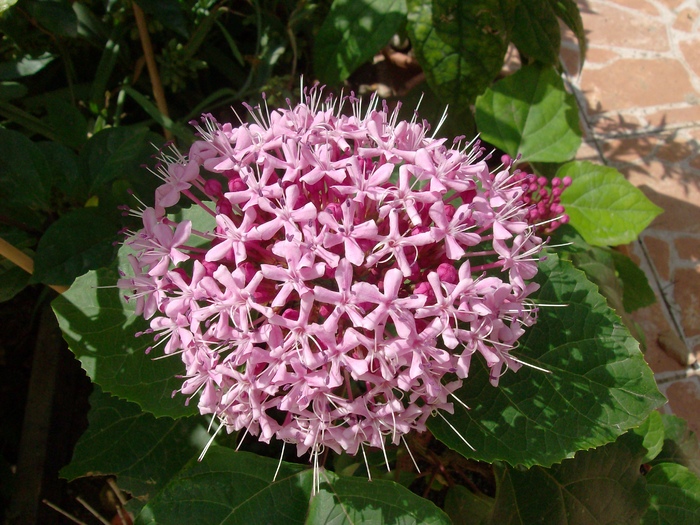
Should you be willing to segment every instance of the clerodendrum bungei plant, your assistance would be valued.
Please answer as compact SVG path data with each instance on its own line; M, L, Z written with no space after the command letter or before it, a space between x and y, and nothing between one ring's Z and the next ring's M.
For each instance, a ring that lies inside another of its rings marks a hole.
M173 502L215 488L237 522L250 512L274 521L282 518L274 509L243 503L251 498L299 506L294 515L318 524L341 512L350 522L389 521L393 514L417 523L449 523L449 518L438 508L385 477L410 485L420 479L434 448L420 436L426 431L467 458L548 467L580 450L608 443L642 421L660 399L635 342L584 275L556 256L557 247L543 240L568 219L559 201L563 190L574 184L569 176L549 180L521 172L507 154L497 166L477 140L448 142L416 115L407 122L378 98L328 97L316 86L302 91L302 102L283 109L248 107L252 123L221 123L208 113L194 123L199 135L185 156L172 146L162 150L152 174L162 179L151 205L128 211L143 223L139 231L128 231L120 253L119 276L101 271L79 280L56 306L65 333L89 370L96 346L106 359L104 339L110 340L113 368L102 366L90 372L103 386L158 415L180 417L195 410L209 418L208 436L197 444L198 462L173 461L171 478L140 512L139 523L178 522L182 508L196 518L196 507ZM279 461L232 450L257 440L278 447ZM494 519L513 505L504 494L487 508ZM102 406L128 420L130 408L113 398ZM179 419L176 433L191 434L197 418ZM634 370L626 379L605 379L618 367ZM236 437L231 448L210 446L230 434ZM284 461L286 443L296 447L296 462ZM163 450L192 451L181 439ZM242 475L244 487L234 478L219 479L217 471ZM380 503L372 512L365 507L377 496ZM517 475L500 465L499 475ZM570 407L588 407L586 415ZM122 293L112 293L115 280Z
M0 30L4 31L0 110L0 237L34 256L33 282L71 287L52 303L66 341L94 384L87 429L62 476L114 475L138 524L335 523L568 523L698 522L678 510L700 492L692 438L679 420L653 411L664 402L631 332L640 337L628 313L655 300L641 269L611 246L631 243L660 211L613 168L573 160L582 141L576 103L560 76L560 20L575 33L582 62L587 44L575 0L305 0L84 2L22 0L0 4ZM328 97L319 87L296 91L299 74L327 83L335 94L374 59L402 69L390 75L395 97ZM30 278L1 260L0 298L11 298ZM231 124L220 115L265 91L268 99ZM150 174L140 166L162 143L161 126L181 148L165 146ZM502 68L509 45L521 58L517 71ZM120 217L130 188L141 203ZM151 58L148 75L140 73L142 52ZM165 90L155 91L155 63Z
M134 274L119 281L140 314L151 321L147 333L155 333L156 346L167 355L179 355L186 369L181 393L198 397L199 412L214 415L220 429L243 430L267 443L273 438L296 445L298 456L310 451L315 466L324 448L355 455L364 445L385 451L385 443L399 445L410 430L424 431L427 417L453 411L454 392L467 379L473 355L484 357L494 387L508 368L517 370L523 363L515 351L521 336L536 321L538 306L531 298L542 241L528 222L524 186L507 166L491 173L477 144L447 146L420 121L398 121L398 107L390 113L374 96L365 108L352 95L350 116L341 113L346 99L322 101L323 93L314 87L306 92L304 102L284 110L252 109L255 124L220 124L207 114L187 157L164 154L156 172L165 182L156 191L155 206L139 210L145 226L126 241ZM167 218L165 211L185 197L216 219L216 228L203 232L186 219L179 222Z

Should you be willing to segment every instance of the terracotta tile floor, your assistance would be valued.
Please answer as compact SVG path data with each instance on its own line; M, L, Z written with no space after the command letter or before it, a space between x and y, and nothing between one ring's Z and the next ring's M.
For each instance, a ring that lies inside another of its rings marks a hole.
M654 202L665 210L628 250L647 273L657 293L658 304L636 312L636 319L644 328L648 347L646 355L662 391L670 401L662 410L688 419L691 428L700 433L700 310L700 0L579 0L589 48L582 71L578 67L578 45L570 34L564 38L562 57L570 84L579 102L586 140L579 153L580 158L595 159L618 169Z

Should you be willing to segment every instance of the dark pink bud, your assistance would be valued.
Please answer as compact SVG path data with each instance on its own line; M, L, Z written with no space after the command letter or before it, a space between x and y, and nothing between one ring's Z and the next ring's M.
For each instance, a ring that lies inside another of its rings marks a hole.
M456 284L459 280L457 271L453 265L448 263L441 263L437 269L437 273L441 281L453 284Z

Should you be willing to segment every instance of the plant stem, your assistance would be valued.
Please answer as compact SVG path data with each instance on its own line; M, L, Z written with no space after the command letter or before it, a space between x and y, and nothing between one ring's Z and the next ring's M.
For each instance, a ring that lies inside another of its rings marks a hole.
M154 96L158 109L164 116L169 118L169 113L162 84L160 78L156 62L152 44L148 30L144 12L135 2L132 2L133 9L148 71L152 86ZM166 140L172 140L173 137L170 131L164 128L163 132Z

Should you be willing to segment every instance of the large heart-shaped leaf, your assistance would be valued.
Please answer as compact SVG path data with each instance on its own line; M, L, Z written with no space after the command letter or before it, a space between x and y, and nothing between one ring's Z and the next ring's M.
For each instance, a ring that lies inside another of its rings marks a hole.
M696 434L689 429L687 422L683 419L673 415L667 414L663 414L662 419L664 426L664 441L662 450L654 460L652 464L671 462L680 464L688 468L700 478L700 443Z
M36 144L20 133L10 130L0 129L0 184L0 212L5 218L5 222L9 221L25 229L41 229L45 219L44 214L51 210L50 197L50 191L52 180L52 174L48 163L41 150Z
M568 28L572 30L578 40L579 50L579 65L583 65L587 49L587 43L580 10L575 0L549 0L558 17L564 22Z
M325 524L350 525L370 523L393 523L429 525L450 524L450 519L431 502L418 496L397 483L381 480L370 481L357 477L340 477L329 471L323 471L320 475L322 480L321 489L311 501L306 524Z
M79 276L90 270L108 265L115 255L114 243L117 237L118 225L104 216L99 208L79 208L68 213L52 224L43 235L38 246L35 261L35 271L31 282L41 282L46 284L69 285Z
M478 361L473 362L470 374L456 395L472 409L467 410L455 402L455 414L431 419L429 426L436 437L465 456L487 461L504 460L511 464L548 466L572 455L575 451L599 446L614 440L626 430L642 423L649 413L665 401L657 388L651 371L644 360L637 343L584 274L551 253L539 266L540 271L536 279L541 287L534 300L541 305L538 322L524 336L521 347L512 353L520 359L550 372L524 367L516 373L510 372L501 377L499 387L490 387L487 369ZM467 447L457 432L474 447L474 451Z
M637 523L648 503L649 498L646 492L644 479L640 472L640 467L645 451L638 436L625 435L616 442L594 450L577 452L576 456L548 469L536 467L524 471L511 468L496 467L497 493L491 520L491 525L512 524L528 525L534 523L565 523L569 525L610 524L630 524Z
M573 158L581 143L581 132L575 98L565 90L562 79L553 67L532 64L498 82L476 100L476 116L477 126L483 139L514 157L520 154L524 160L531 162L565 162Z
M61 470L61 475L69 480L88 475L116 475L120 488L128 492L141 504L157 493L191 458L198 455L206 442L206 431L202 425L204 421L201 417L174 419L165 417L157 418L150 414L142 412L138 405L111 396L96 386L90 398L91 407L88 417L89 426L76 445L71 463Z
M116 268L91 271L77 279L68 291L55 299L52 305L65 339L73 352L80 361L88 376L105 390L121 398L138 403L143 409L157 416L180 417L196 413L196 406L185 406L183 397L171 395L181 387L182 380L174 377L183 372L183 365L178 355L156 361L146 354L146 349L153 345L153 340L147 336L136 337L136 334L148 328L148 322L134 315L134 304L127 302L115 285L119 277Z
M663 524L684 525L692 525L700 523L700 479L686 467L673 463L661 463L653 466L646 478L647 484L646 489L651 497L651 505L641 521L642 525L659 525Z
M515 14L515 25L512 35L513 42L522 54L546 64L555 65L559 59L559 53L561 38L558 22L551 0L528 0L517 3Z
M314 41L314 68L320 80L332 84L337 84L343 81L359 66L370 59L386 45L406 20L406 0L335 0Z
M641 191L626 180L616 169L585 161L565 163L557 172L558 178L571 177L573 183L562 193L561 202L569 216L570 222L589 244L599 246L618 245L632 242L663 210L651 202Z
M135 304L126 300L123 292L115 287L119 276L117 268L129 276L131 269L127 257L130 250L124 245L119 251L117 259L110 268L91 271L77 279L68 291L54 300L52 305L69 347L81 362L89 377L106 391L116 396L136 403L144 410L158 416L180 417L196 413L196 407L186 405L183 396L172 394L181 387L182 379L175 377L184 373L184 367L178 354L156 360L145 351L154 344L153 337L146 334L137 338L136 334L148 328L149 323L134 314ZM173 221L191 220L199 232L207 232L214 228L214 219L199 206L194 206L169 217ZM196 246L198 241L193 238L192 245Z
M513 7L513 2L497 0L471 0L467 2L456 2L445 0L408 0L408 29L415 54L423 68L429 85L445 103L466 109L491 83L500 71L507 48L510 23Z
M104 129L90 138L80 155L80 164L81 172L91 193L96 193L104 186L116 179L123 178L128 178L128 173L138 173L147 176L141 166L156 152L155 145L162 144L163 138L142 127L120 127Z
M321 468L319 472L320 489L316 494L312 494L314 472L306 466L284 462L222 447L212 447L201 462L192 462L172 479L165 488L144 507L136 521L136 525L173 525L186 524L219 525L280 523L289 524L328 524L391 523L448 525L450 519L431 502L419 497L395 482L380 480L370 481L362 478L342 477Z

